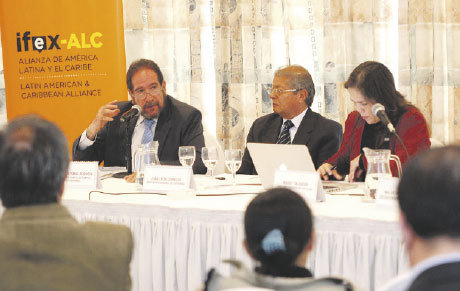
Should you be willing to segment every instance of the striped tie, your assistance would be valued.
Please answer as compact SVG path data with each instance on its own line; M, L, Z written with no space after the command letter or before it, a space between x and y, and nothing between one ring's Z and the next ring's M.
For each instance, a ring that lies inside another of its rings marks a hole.
M289 133L290 128L294 126L294 125L291 120L286 120L283 125L282 128L281 132L276 143L279 144L291 144L290 131Z
M155 122L155 120L153 119L144 119L145 130L142 139L142 144L144 144L149 143L153 141L153 136L152 127Z

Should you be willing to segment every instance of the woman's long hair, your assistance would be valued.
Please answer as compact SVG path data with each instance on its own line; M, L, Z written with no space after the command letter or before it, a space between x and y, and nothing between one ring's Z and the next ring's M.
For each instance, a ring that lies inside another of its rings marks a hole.
M296 260L305 248L311 238L313 221L311 211L304 199L294 192L285 188L274 188L258 195L247 207L244 220L246 240L249 251L254 258L262 264L256 270L261 273L274 276L289 277L293 277L293 270L296 269L295 264ZM280 239L279 235L281 232L281 242L283 247L269 249L263 244L269 234L274 232L278 234L278 239Z
M409 105L402 94L396 90L394 79L392 74L386 66L378 62L372 61L367 61L359 65L353 70L348 79L344 84L345 88L356 88L360 90L362 94L373 102L380 103L385 107L385 110L392 123L396 125L399 119L407 109Z

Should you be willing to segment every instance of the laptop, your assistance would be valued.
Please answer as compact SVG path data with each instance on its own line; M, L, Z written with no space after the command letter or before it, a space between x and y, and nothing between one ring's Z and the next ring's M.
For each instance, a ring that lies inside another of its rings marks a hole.
M316 171L307 147L306 145L284 144L251 143L250 143L248 143L247 147L249 151L255 167L257 171L262 184L265 189L272 188L274 183L274 177L276 170L303 171L310 171L314 172Z

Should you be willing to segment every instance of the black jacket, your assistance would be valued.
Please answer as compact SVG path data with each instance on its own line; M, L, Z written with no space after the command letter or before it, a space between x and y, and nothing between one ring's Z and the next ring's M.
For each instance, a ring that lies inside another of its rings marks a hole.
M165 98L164 106L159 116L155 132L154 140L159 142L158 158L162 164L172 164L179 165L178 156L178 147L186 145L195 146L196 152L196 158L193 167L194 174L206 173L206 168L202 162L201 157L201 149L205 146L203 134L202 117L201 112L195 108L168 95ZM84 150L78 149L80 137L75 140L72 151L74 161L97 161L100 163L104 160L104 166L126 166L130 169L131 159L131 142L133 133L138 117L132 118L124 123L120 122L120 116L131 108L133 105L130 101L118 102L117 104L120 110L119 115L115 116L113 121L108 123L98 132L95 143L91 146Z
M342 137L342 126L338 123L332 120L328 119L313 111L309 108L305 114L293 140L292 144L303 144L307 146L316 169L325 161L338 151ZM272 113L256 119L252 125L247 137L247 143L251 142L262 143L268 143L275 144L278 138L283 120L281 116L275 113ZM257 173L253 164L252 159L246 147L244 154L242 164L238 172L240 174L255 174Z

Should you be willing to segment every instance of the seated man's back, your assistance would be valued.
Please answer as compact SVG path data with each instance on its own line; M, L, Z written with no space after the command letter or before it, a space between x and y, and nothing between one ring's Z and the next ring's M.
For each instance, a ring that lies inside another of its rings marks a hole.
M68 145L64 135L56 125L43 119L32 116L16 118L9 123L4 131L0 132L0 198L5 209L0 220L0 290L130 290L131 286L129 271L132 247L131 231L126 226L95 222L79 224L61 203L66 175L68 171L69 159Z
M0 290L128 290L130 285L129 270L132 246L131 233L127 227L95 222L80 224L73 218L65 207L57 204L45 204L37 206L19 207L6 210L0 222Z

